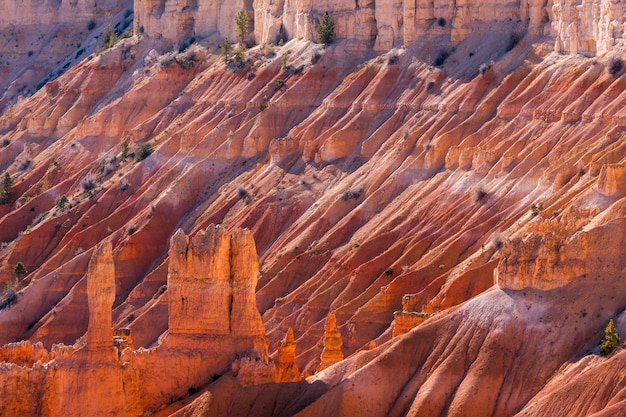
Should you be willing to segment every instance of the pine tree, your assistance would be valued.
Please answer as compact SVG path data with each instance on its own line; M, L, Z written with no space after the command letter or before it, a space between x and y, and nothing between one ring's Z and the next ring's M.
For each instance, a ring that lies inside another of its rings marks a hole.
M22 278L23 276L27 274L27 270L22 262L18 262L14 265L13 269L13 272L16 276L18 280Z
M222 52L222 53L224 57L224 62L225 64L229 64L231 62L233 50L232 44L228 38L225 38L221 44Z
M327 11L323 16L319 24L316 28L318 35L318 42L326 45L331 44L333 40L335 35L334 31L335 29L334 22L331 17Z
M616 331L614 322L611 318L605 329L605 335L601 343L600 348L600 353L605 356L610 354L613 350L619 346L621 342L620 338Z
M0 204L3 204L8 202L9 198L10 190L13 183L10 175L7 171L5 173L2 184L2 188L0 191Z
M239 40L240 44L243 44L245 38L248 33L248 27L249 25L247 13L243 9L236 13L235 19L236 31L236 36Z

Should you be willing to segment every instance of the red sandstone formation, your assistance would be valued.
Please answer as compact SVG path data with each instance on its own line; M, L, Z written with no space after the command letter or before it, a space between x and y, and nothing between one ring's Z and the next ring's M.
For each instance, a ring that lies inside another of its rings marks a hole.
M608 319L615 318L620 332L626 331L624 274L626 213L624 125L624 3L603 0L505 3L498 1L442 3L386 1L326 2L337 26L337 41L329 46L314 45L315 26L322 13L313 2L229 2L135 1L135 36L84 60L76 49L86 42L85 56L98 48L97 34L124 20L126 2L103 2L95 12L90 1L59 2L58 26L76 11L76 25L63 48L53 42L48 53L42 46L57 30L41 24L42 39L26 47L23 34L41 5L34 1L0 19L0 36L16 31L14 56L3 56L0 167L13 179L8 199L0 207L0 283L14 282L13 265L22 261L29 272L16 286L16 302L0 310L0 389L4 415L116 414L139 415L172 403L161 415L344 415L401 416L618 415L626 413L619 371L625 367L621 349L606 359L596 351ZM242 9L251 17L247 61L242 68L226 65L218 47L224 37L234 37L233 15ZM327 331L340 335L345 359L304 380L288 384L268 381L294 381L317 370ZM54 79L31 96L15 99L22 86L36 86L54 68ZM324 328L331 311L341 325L333 331ZM146 142L155 150L143 160L135 157ZM81 35L80 30L93 19L98 29ZM17 71L23 61L34 65L31 73ZM12 295L9 285L0 302Z
M302 379L300 372L296 363L296 344L293 329L290 327L287 331L284 339L279 342L277 347L276 368L276 381L280 383L283 382L296 382Z
M343 343L341 338L341 334L337 329L337 324L335 312L330 312L326 319L324 329L324 347L320 356L320 363L317 369L318 372L334 364L343 360L344 356L341 347Z

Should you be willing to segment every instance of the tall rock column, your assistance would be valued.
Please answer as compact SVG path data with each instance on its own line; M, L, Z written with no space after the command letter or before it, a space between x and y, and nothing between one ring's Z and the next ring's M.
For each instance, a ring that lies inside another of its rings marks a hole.
M96 247L89 264L87 279L87 290L89 313L89 318L88 329L86 335L86 341L88 350L109 349L113 347L112 308L115 298L115 271L112 253L112 246L109 241Z
M325 324L324 346L320 358L321 363L317 369L318 372L344 359L343 353L341 349L342 343L341 335L337 328L336 316L334 312L330 312L327 317Z
M295 355L296 346L293 330L290 326L284 339L280 341L277 348L278 352L277 360L276 364L277 382L296 382L301 380L302 378L295 361L296 353Z
M181 230L177 231L170 241L168 282L169 302L169 334L230 335L230 315L232 300L230 257L230 236L226 230L219 226L210 226L204 231L200 231L191 239Z
M231 234L231 265L233 301L231 315L231 329L233 336L254 336L265 335L265 330L260 313L257 308L255 291L258 279L259 267L259 261L254 240L251 232L246 229L238 229Z

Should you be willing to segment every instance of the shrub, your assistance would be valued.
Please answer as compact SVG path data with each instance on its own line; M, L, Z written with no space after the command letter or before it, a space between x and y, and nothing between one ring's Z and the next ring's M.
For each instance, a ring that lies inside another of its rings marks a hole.
M91 31L96 27L96 22L93 20L92 20L88 23L87 28L88 29L86 30Z
M605 329L605 335L602 341L600 347L600 353L605 356L608 355L620 345L621 341L619 336L616 331L614 322L611 318Z
M25 160L24 160L18 165L16 170L19 171L17 172L28 170L26 169L30 168L32 161L28 159L27 159Z
M239 65L243 65L245 62L247 49L243 43L240 43L237 47L235 54L234 59Z
M540 210L539 206L536 203L532 203L530 208L531 210L531 214L532 216L536 216L539 214Z
M390 276L393 275L393 269L390 267L388 268L384 271L384 273L386 276Z
M65 206L68 202L68 199L66 195L61 195L57 200L55 204L56 207L61 210L64 210Z
M362 195L363 191L362 189L356 190L349 189L342 194L341 198L343 201L347 201L351 199L357 199Z
M435 59L433 64L437 67L442 67L445 62L445 61L449 56L450 55L448 51L444 49L445 50L441 50Z
M94 189L95 187L95 179L90 175L87 176L80 181L80 185L83 190L86 191L90 191Z
M479 70L479 71L481 75L485 75L489 70L491 70L493 63L491 62L489 63L480 65Z
M150 142L147 142L143 144L135 151L136 159L137 161L141 161L147 158L153 151L153 150L152 146Z
M18 280L25 276L28 272L25 267L25 265L21 262L17 262L13 267L12 269L15 276L16 276Z
M0 310L4 310L4 309L8 308L17 303L18 300L16 291L16 287L17 283L7 283L5 293L3 297L0 301Z
M10 140L6 137L2 139L2 145L3 147L7 147L10 143Z
M486 197L488 193L482 188L477 188L479 189L475 189L475 191L474 200L477 202L481 201L484 197Z
M437 23L440 27L444 27L445 26L447 22L445 18L441 17L437 19Z
M335 32L334 34L335 29L334 22L328 12L327 10L323 15L319 24L316 28L318 35L318 42L326 45L330 44L334 40Z
M105 51L109 49L114 46L118 39L118 36L116 31L113 27L109 27L107 31L105 33L103 37L103 41L102 50Z
M611 57L609 60L607 67L608 71L613 77L617 77L622 70L624 65L622 59L618 57Z

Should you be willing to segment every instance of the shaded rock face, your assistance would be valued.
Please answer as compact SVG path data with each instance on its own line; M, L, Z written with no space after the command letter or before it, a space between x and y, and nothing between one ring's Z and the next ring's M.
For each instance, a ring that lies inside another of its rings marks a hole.
M133 0L70 0L44 1L30 0L17 3L7 0L2 0L0 6L5 11L0 18L0 37L4 40L0 45L0 87L2 91L0 95L0 108L15 104L19 97L27 97L48 82L53 80L68 70L68 68L91 54L102 44L99 40L107 25L120 27L129 25L132 21Z

